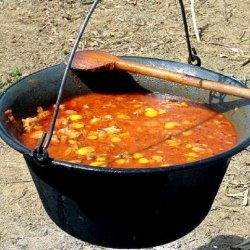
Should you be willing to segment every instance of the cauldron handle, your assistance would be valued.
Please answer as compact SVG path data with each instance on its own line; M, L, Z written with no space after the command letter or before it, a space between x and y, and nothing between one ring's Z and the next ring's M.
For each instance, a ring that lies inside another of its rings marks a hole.
M49 145L52 138L55 125L62 97L64 85L65 85L70 67L75 53L76 51L81 38L87 26L88 22L92 15L96 7L100 0L95 0L92 5L83 22L80 28L80 30L75 41L67 63L59 90L55 107L53 115L48 134L44 132L41 137L37 146L34 150L33 153L33 157L36 161L40 163L39 165L46 165L47 162L51 160L48 155L48 153L47 149Z
M81 38L93 13L97 6L100 0L95 0L91 6L89 11L83 21L69 57L60 86L55 107L50 127L48 134L44 132L41 137L39 142L37 146L33 152L33 156L41 165L45 164L51 160L48 155L48 151L47 150L53 135L53 133L62 97L63 91L64 86L66 82L68 73L75 53L79 44ZM188 62L189 64L193 64L199 66L201 65L201 60L196 54L195 49L191 47L191 44L189 39L189 35L188 28L183 0L179 0L184 27L186 39L187 46L189 55Z

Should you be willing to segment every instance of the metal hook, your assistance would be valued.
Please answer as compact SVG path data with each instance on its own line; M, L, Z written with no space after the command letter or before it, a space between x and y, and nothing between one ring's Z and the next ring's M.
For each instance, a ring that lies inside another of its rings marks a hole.
M189 64L197 66L201 66L201 61L200 57L197 56L195 48L192 48L192 55L189 55L188 62Z
M33 157L41 166L46 165L46 164L49 160L48 152L46 148L43 147L43 144L45 140L47 133L43 132L43 133L36 148L33 151Z
M189 55L188 59L188 63L193 65L200 66L201 66L201 60L197 55L195 48L191 47L191 43L189 38L189 34L187 21L186 17L185 8L183 2L183 0L179 0L183 22L185 34L186 42L188 50Z

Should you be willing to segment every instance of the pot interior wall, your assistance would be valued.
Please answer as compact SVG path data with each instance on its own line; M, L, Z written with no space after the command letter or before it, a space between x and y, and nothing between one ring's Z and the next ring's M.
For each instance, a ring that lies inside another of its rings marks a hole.
M207 104L211 107L223 113L234 125L238 133L239 144L247 138L250 134L250 127L247 125L250 124L250 101L230 96L219 94L215 94L204 90L164 81L163 80L139 75L133 75L123 72L110 72L94 73L70 72L64 91L64 98L73 96L89 92L122 92L145 91L158 92L188 98L198 102ZM45 107L51 103L55 103L60 83L63 75L64 65L58 65L35 73L23 79L7 90L2 96L0 100L0 126L4 132L11 135L15 141L15 143L20 145L16 139L18 126L14 127L9 124L4 111L11 108L14 116L19 122L22 118L37 114L35 109L39 106ZM202 68L170 61L166 61L155 59L126 57L126 59L175 71L211 80L219 81L234 85L240 85L240 83L230 78Z

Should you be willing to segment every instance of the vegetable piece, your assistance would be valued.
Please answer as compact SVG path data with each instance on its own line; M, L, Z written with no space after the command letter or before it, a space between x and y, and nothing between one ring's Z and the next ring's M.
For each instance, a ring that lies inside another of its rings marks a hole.
M95 124L100 121L100 118L95 117L91 119L90 122L91 124Z
M152 159L157 162L162 162L163 161L163 157L162 156L154 155L153 154Z
M86 155L95 151L95 148L90 146L86 146L88 147L83 147L78 149L76 152L79 156L80 155L86 156Z
M144 115L148 117L155 117L159 114L158 113L155 109L151 108L146 108L145 111Z
M84 123L73 123L69 125L71 126L70 127L77 129L83 128L84 127Z
M77 121L82 119L82 116L78 114L72 114L74 115L70 115L70 120L73 121Z
M167 142L166 143L171 147L176 147L180 145L181 144L181 140L177 139L169 139L165 141Z
M125 164L126 160L124 159L117 159L115 162L120 165Z
M176 122L167 122L169 123L165 123L164 128L167 129L172 129L180 125Z
M101 162L95 161L96 162L91 162L90 165L93 166L105 167L105 162Z
M199 147L192 147L192 151L196 152L200 152L204 150L203 148Z
M106 157L102 156L100 156L96 158L96 161L100 162L104 162L106 159Z
M149 160L146 158L141 158L137 161L141 164L145 164L149 163Z
M76 140L69 140L69 142L68 140L69 144L73 145L77 144Z
M143 158L143 155L140 153L134 153L133 156L134 159L138 159Z
M195 158L199 156L195 153L191 152L184 154L189 157L195 157Z
M114 137L112 137L111 140L113 143L117 143L121 141L121 138L116 136Z

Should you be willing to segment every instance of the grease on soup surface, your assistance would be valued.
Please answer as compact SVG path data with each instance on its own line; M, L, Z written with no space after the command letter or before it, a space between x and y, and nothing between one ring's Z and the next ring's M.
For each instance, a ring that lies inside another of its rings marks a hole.
M229 149L236 144L236 133L231 123L221 114L204 106L188 100L172 99L165 95L159 94L104 94L90 93L63 101L61 105L51 143L48 150L50 157L58 159L87 165L103 167L138 168L166 166L195 161L213 156ZM48 131L53 112L52 105L45 110L39 106L37 116L23 119L23 132L21 136L21 142L31 150L36 147L43 131Z

